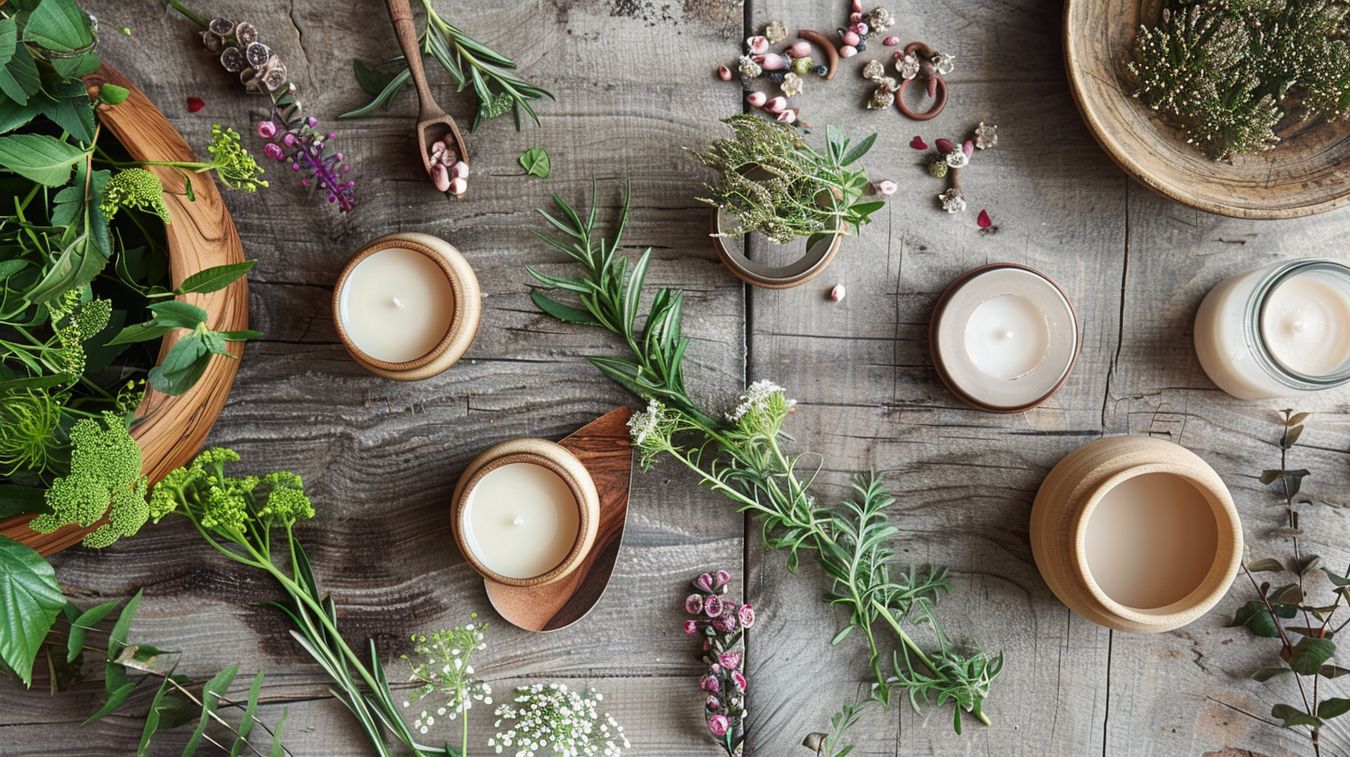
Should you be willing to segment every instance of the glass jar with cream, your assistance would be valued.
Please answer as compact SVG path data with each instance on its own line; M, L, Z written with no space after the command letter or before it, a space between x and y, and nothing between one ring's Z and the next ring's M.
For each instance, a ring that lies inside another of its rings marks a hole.
M1291 396L1340 386L1350 381L1350 267L1332 260L1306 259L1276 263L1223 280L1208 293L1196 316L1194 339L1198 357L1206 373L1222 390L1240 399L1254 399Z

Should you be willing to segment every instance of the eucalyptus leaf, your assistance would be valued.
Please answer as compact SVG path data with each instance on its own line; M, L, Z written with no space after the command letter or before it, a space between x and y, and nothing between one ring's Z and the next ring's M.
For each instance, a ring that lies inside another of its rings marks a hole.
M247 260L242 262L221 265L201 270L187 277L176 290L176 294L197 293L209 293L223 289L252 270L256 264L257 260Z
M0 659L14 671L26 686L31 686L33 666L39 650L66 602L50 564L34 549L0 535Z
M1281 721L1285 727L1305 726L1316 727L1322 724L1318 718L1310 716L1305 712L1287 704L1278 704L1272 707L1271 716Z
M1266 572L1282 572L1284 567L1278 559L1268 557L1255 560L1246 565L1247 570L1253 573Z
M1327 720L1340 716L1350 710L1350 699L1344 698L1327 698L1318 705L1317 714L1320 719Z
M1302 675L1316 675L1324 664L1332 657L1336 648L1334 642L1327 639L1304 637L1295 645L1288 661L1290 668Z
M1286 667L1276 667L1274 668L1263 668L1255 673L1250 677L1259 682L1264 682L1276 677L1294 672Z
M1251 600L1238 609L1234 619L1230 626L1245 626L1256 635L1268 638L1274 638L1280 636L1276 624L1264 602L1257 600ZM1278 616L1283 619L1290 619L1296 616L1297 611L1295 607L1287 605L1274 605L1273 609Z

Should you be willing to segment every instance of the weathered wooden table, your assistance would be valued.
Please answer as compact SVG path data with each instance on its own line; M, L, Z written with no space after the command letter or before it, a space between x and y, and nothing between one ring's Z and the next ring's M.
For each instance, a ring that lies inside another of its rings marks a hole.
M543 126L516 132L502 119L469 136L476 172L468 202L448 203L428 189L411 142L411 94L378 118L332 125L355 166L364 207L340 219L275 175L271 190L227 197L249 254L260 261L250 280L252 319L267 338L251 345L212 443L236 447L252 465L303 473L321 514L302 534L321 580L336 593L345 631L356 643L374 636L389 659L406 650L406 634L464 621L472 610L493 619L480 582L465 566L450 540L449 497L460 468L485 445L522 434L558 437L629 397L581 359L612 347L595 333L561 326L535 312L524 265L562 269L561 258L531 237L550 192L580 201L595 179L606 207L617 205L617 177L632 178L635 204L627 244L656 249L652 281L686 290L691 384L712 405L730 401L747 380L772 377L801 401L792 428L802 445L825 454L824 496L840 496L850 471L877 469L893 486L903 556L952 566L957 589L941 610L957 637L1007 655L987 708L995 725L953 735L947 708L871 710L857 730L861 754L1308 754L1306 738L1268 723L1269 705L1291 695L1285 684L1246 681L1270 647L1224 625L1251 589L1239 583L1216 611L1184 630L1156 636L1114 634L1072 615L1041 583L1027 544L1028 509L1043 474L1068 450L1107 433L1152 434L1184 444L1214 464L1235 494L1254 555L1289 551L1270 531L1282 511L1254 476L1279 463L1273 402L1238 402L1213 388L1192 353L1191 320L1202 295L1219 279L1275 259L1319 254L1346 260L1347 213L1283 222L1238 221L1204 214L1162 199L1127 179L1092 142L1070 99L1061 68L1059 4L1017 0L892 3L898 34L957 54L950 107L927 125L861 107L870 89L851 60L829 84L809 76L800 102L810 122L881 135L866 167L902 189L817 282L784 293L745 289L720 267L706 239L707 209L695 201L704 173L682 150L719 134L718 117L742 111L740 88L710 75L768 20L830 31L848 11L845 2L693 0L504 1L437 5L465 29L520 60L525 77L555 91L559 103L542 107ZM797 744L843 702L865 692L866 660L857 640L827 645L843 618L818 600L826 581L809 561L795 576L758 544L756 526L667 465L637 476L625 541L609 591L587 620L558 634L531 635L497 623L478 671L502 691L525 679L596 685L642 755L714 754L702 733L696 664L678 627L684 581L707 568L728 567L760 612L749 647L751 746L759 756L806 754ZM273 722L288 708L287 744L299 755L362 754L360 735L275 611L257 605L277 595L270 581L224 562L181 523L154 528L101 553L74 549L54 560L63 586L85 602L145 590L135 634L184 653L185 673L206 674L232 662L268 673L263 716ZM1047 406L1021 416L994 416L966 409L941 387L926 357L926 322L937 293L961 270L1000 259L1029 264L1056 277L1079 308L1084 351L1068 384ZM486 294L484 325L465 362L434 380L404 385L373 378L345 356L330 320L330 288L345 259L365 240L397 229L429 232L453 241L475 265ZM104 25L103 48L199 147L213 121L245 127L255 106L199 48L187 24L151 2L89 1ZM202 3L202 12L247 17L284 58L313 112L328 119L360 102L349 59L387 57L396 47L380 2L307 1ZM59 697L0 687L0 753L102 755L134 751L140 722L116 716L81 729L101 690L95 680ZM972 212L951 218L933 206L941 184L925 175L910 138L960 137L981 118L999 123L1001 142L964 173ZM1345 390L1301 403L1316 414L1290 462L1314 470L1307 490L1344 502L1350 429ZM1317 506L1304 514L1308 546L1336 567L1350 559L1346 510ZM546 145L554 164L548 181L522 177L515 159L531 145ZM1326 728L1329 754L1350 754L1350 720ZM471 108L440 76L435 88L461 117ZM977 233L978 209L988 208L999 233ZM473 721L481 746L491 722L482 712ZM186 96L204 97L207 109L187 115ZM842 304L825 297L835 282L849 287Z

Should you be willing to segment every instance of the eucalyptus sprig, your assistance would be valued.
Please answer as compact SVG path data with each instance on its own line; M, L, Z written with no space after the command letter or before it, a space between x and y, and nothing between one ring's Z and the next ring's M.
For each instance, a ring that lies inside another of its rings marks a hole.
M595 199L584 214L555 195L559 215L540 213L563 236L539 235L582 267L579 278L550 276L530 268L531 275L546 287L574 293L580 307L561 303L537 291L531 296L542 311L565 322L604 328L622 339L630 354L626 357L593 356L587 358L613 380L649 402L645 411L634 415L629 427L644 468L667 456L694 472L705 486L726 496L741 510L759 516L763 540L767 547L786 551L788 568L794 570L803 554L813 554L832 580L829 602L849 610L848 624L831 641L837 645L856 630L866 638L874 676L873 696L888 704L892 690L905 693L916 710L926 703L952 706L955 730L960 731L963 711L988 724L982 705L1002 664L1002 655L960 654L932 612L939 596L950 588L944 568L901 569L890 543L897 531L885 509L894 501L877 479L864 475L855 482L855 500L833 507L820 505L810 489L821 466L819 454L790 453L783 425L794 405L781 388L764 380L747 387L738 406L719 421L700 409L686 393L682 363L688 343L681 330L682 293L660 288L643 314L642 301L650 248L633 263L618 254L630 197L625 186L621 212L608 239L597 228ZM923 648L911 634L920 625L935 636L934 647Z
M1350 674L1350 670L1331 662L1337 650L1334 639L1350 622L1350 618L1341 621L1337 615L1350 592L1350 567L1339 573L1323 566L1320 557L1303 553L1299 538L1303 535L1297 507L1311 503L1300 495L1303 481L1311 474L1307 469L1289 469L1288 454L1300 437L1309 414L1285 409L1281 414L1280 468L1262 471L1260 482L1274 487L1284 506L1285 525L1276 531L1289 538L1293 553L1286 562L1274 557L1255 558L1242 568L1258 597L1239 608L1231 625L1245 627L1257 637L1279 639L1278 655L1273 665L1257 670L1251 677L1261 683L1291 675L1299 697L1294 704L1276 703L1270 715L1286 728L1306 729L1315 755L1322 754L1322 731L1327 721L1350 712L1350 698L1324 696L1321 683ZM1309 598L1309 582L1320 572L1330 582L1334 596L1330 603ZM1272 587L1271 581L1256 581L1257 573L1293 575L1293 579Z
M479 42L440 16L429 0L422 0L426 20L419 37L423 57L431 57L448 73L459 92L471 88L479 104L469 130L476 130L483 121L511 112L517 130L522 126L522 111L538 125L540 120L531 102L545 98L556 100L553 94L541 87L530 84L514 75L517 65L513 60ZM396 56L377 64L371 64L359 59L353 59L353 68L358 85L373 98L364 105L341 115L339 119L363 117L388 106L392 99L411 80L405 57Z

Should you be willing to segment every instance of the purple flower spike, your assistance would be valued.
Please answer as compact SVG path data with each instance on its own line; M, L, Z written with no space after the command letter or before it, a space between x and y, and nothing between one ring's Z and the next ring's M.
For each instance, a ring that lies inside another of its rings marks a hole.
M309 128L313 128L318 125L319 121L316 117L311 116L306 119L305 123Z
M693 620L686 620L683 624L683 629L686 634L692 636L698 634L698 629L697 622Z
M711 574L707 573L703 573L695 579L695 587L706 592L709 592L713 590L713 578Z
M714 736L720 738L726 735L730 726L728 718L724 715L719 713L711 716L707 722L710 733Z
M691 594L686 597L685 604L685 609L688 614L695 615L699 614L702 610L703 606L703 597L699 594Z
M715 588L719 588L728 584L729 584L732 578L731 574L725 570L718 570L715 575Z
M738 616L742 627L748 629L754 625L755 619L755 611L751 605L746 604L739 607Z
M700 680L700 688L705 691L712 693L717 693L720 689L720 683L716 677L712 675L705 675Z
M721 615L723 601L717 595L710 595L705 599L703 609L705 614L711 618L716 618Z

